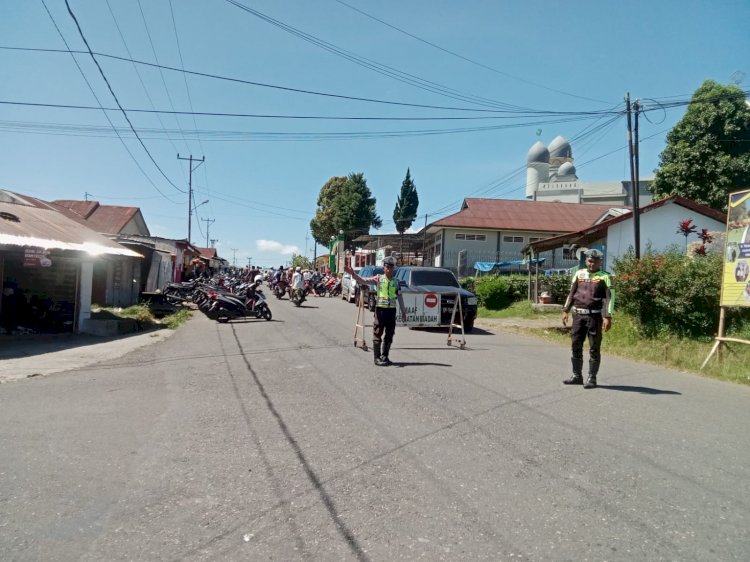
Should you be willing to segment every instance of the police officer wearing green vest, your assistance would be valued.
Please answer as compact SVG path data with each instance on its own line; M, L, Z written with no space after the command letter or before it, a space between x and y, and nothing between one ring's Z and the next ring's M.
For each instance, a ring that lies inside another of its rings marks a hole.
M376 305L373 326L373 342L374 364L380 366L388 366L392 364L389 358L389 353L395 331L397 308L397 301L401 306L402 311L404 310L403 303L398 292L398 282L393 276L395 269L396 261L394 257L390 256L383 259L384 274L365 278L358 276L349 265L345 265L344 271L351 275L352 279L359 284L375 284L377 291Z
M586 267L578 270L573 276L569 293L563 309L562 324L567 325L569 313L573 311L573 322L571 330L572 354L572 376L562 382L567 385L583 385L585 389L597 388L597 376L601 360L600 350L603 332L607 332L611 328L614 305L614 292L611 274L601 268L603 253L596 249L590 249L585 254ZM588 338L589 345L589 365L588 376L584 384L582 372L584 360L583 351L583 342Z

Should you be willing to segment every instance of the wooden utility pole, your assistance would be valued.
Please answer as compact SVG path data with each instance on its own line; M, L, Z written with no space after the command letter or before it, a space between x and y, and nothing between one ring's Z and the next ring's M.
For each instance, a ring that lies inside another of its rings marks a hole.
M188 158L180 157L178 152L177 158L180 160L189 160L189 188L188 193L189 197L188 204L188 243L192 243L191 238L191 228L193 207L192 202L192 172L200 166L205 160L205 156L199 160L193 158L191 154ZM193 169L193 161L199 162L197 166Z
M638 187L636 182L634 158L634 150L632 134L631 107L630 96L628 92L625 99L626 103L627 127L627 135L629 154L630 173L631 181L631 192L633 200L634 236L634 242L635 258L640 259L640 241L639 222L637 202L637 193Z
M233 266L236 267L236 253L238 249L234 248L232 248L233 256Z
M640 258L640 216L639 193L640 188L639 171L639 113L641 108L638 99L633 103L634 117L634 144L633 148L634 158L634 167L635 183L633 187L633 210L636 251L636 259Z

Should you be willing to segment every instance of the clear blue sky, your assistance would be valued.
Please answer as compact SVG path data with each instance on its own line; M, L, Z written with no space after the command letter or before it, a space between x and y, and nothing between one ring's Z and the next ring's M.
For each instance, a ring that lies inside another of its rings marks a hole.
M0 104L0 187L46 199L83 199L86 192L102 203L140 207L153 235L178 238L187 237L187 162L176 159L177 154L207 159L193 174L197 207L193 222L193 242L205 246L207 218L220 255L245 266L249 258L264 267L287 263L293 251L314 255L309 227L320 188L331 176L364 173L384 224L381 232L394 232L392 214L402 180L410 167L420 198L418 227L456 211L464 196L523 198L524 174L511 176L524 166L528 148L539 139L548 144L558 133L572 140L588 127L588 133L571 145L581 181L621 180L628 176L625 120L580 115L620 107L625 93L640 99L687 98L706 78L750 88L750 1L730 0L718 4L701 1L484 1L413 0L409 1L319 0L68 0L92 51L197 72L288 88L408 104L477 109L523 108L575 114L558 116L504 114L376 103L294 92L193 75L96 56L111 87L149 153L135 139L122 112L94 110ZM6 49L87 49L63 0L10 0L0 21L0 102L116 108L116 102L88 53L74 55L94 94L69 53ZM641 122L641 176L652 176L668 130L684 113L684 107L652 111ZM320 47L323 42L330 48L423 85L419 87L383 74ZM266 115L271 117L231 117L146 113L134 110ZM379 118L375 120L286 119L281 116ZM431 118L486 117L480 120L382 120L386 118ZM450 134L425 134L449 129L474 129Z

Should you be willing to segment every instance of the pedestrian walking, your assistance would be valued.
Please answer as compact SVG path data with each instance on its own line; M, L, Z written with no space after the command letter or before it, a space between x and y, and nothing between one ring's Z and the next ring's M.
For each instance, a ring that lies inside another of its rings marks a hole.
M571 329L572 365L573 375L562 382L568 385L583 384L586 389L595 388L597 384L597 376L601 361L600 350L603 332L610 331L614 304L614 292L611 281L611 274L601 268L602 252L592 248L586 252L586 267L578 270L573 276L570 290L563 309L562 323L566 327L571 310L573 314L573 321ZM587 380L584 385L582 374L583 364L583 343L586 338L589 343L589 368Z
M373 326L373 344L374 364L380 366L389 366L393 364L388 357L395 331L397 308L397 302L401 307L402 313L405 318L405 310L399 293L398 282L394 277L396 259L390 255L383 260L384 274L364 278L359 276L350 265L345 265L344 269L357 284L376 284L376 305Z

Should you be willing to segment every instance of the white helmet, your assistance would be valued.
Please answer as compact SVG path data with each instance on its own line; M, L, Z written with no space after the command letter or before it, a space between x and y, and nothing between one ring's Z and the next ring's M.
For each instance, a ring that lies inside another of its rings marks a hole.
M263 276L259 274L254 277L254 282L257 283L262 283L263 277Z
M300 272L301 270L301 266L297 266L295 270L296 272Z

